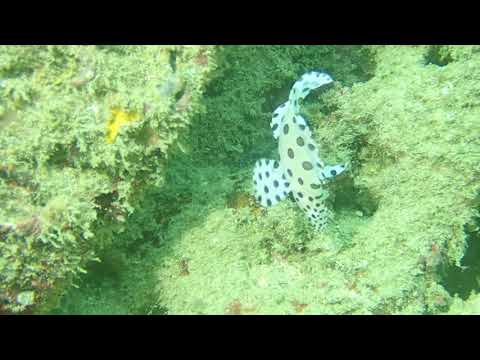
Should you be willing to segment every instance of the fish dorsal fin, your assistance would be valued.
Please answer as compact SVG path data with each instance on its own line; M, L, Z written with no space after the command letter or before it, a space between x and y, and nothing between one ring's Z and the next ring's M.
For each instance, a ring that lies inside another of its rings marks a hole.
M287 197L287 196L290 191L290 185L284 173L284 170L278 161L269 159L261 159L256 162L253 173L253 180L255 192L255 198L262 206L267 207L273 206Z

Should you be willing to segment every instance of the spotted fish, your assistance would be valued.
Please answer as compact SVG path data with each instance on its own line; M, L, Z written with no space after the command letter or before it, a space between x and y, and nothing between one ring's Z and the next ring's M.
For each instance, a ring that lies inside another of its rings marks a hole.
M332 82L332 78L325 73L312 71L303 75L293 86L290 92L288 101L279 106L273 113L271 124L274 138L278 141L278 148L280 160L260 159L255 163L253 178L256 199L262 206L267 207L273 206L287 197L291 192L296 202L304 211L316 229L321 230L326 226L328 215L328 210L325 204L328 193L326 187L327 181L345 171L345 166L341 164L327 165L320 159L318 147L312 137L311 131L305 118L299 112L299 101L303 100L311 91Z

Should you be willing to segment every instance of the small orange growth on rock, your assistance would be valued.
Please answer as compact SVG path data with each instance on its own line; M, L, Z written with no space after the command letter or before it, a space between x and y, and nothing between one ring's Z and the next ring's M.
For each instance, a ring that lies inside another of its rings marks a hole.
M239 300L237 299L228 305L228 306L226 310L226 314L231 315L241 315L241 308L242 306Z
M296 312L298 313L302 313L304 309L308 306L308 304L297 302L299 301L295 300L291 302L294 307Z
M244 314L253 313L257 310L256 309L255 307L243 307L239 300L236 298L233 302L228 305L226 309L225 314L230 315L240 315Z
M37 216L33 216L33 217L20 222L16 226L18 230L26 236L30 235L39 236L42 230L42 225L39 217Z
M188 263L188 259L185 259L185 258L181 260L179 264L180 266L180 276L186 276L190 274L189 272Z
M265 215L266 211L266 209L261 207L256 204L254 204L251 209L251 214L257 217L261 215Z
M41 290L46 290L52 288L52 284L49 283L45 281L37 280L32 280L31 282L31 286L36 289Z
M227 207L236 209L248 207L252 205L252 201L253 199L251 195L247 193L243 192L235 192L228 196L227 201Z
M196 56L194 61L197 65L206 66L207 66L209 61L208 62L208 57L205 52L205 50L201 51L200 51L197 56Z
M359 278L364 277L366 276L367 272L365 271L359 271L355 273L355 276Z
M252 215L256 216L260 216L265 210L263 207L258 206L254 198L251 194L244 192L234 192L228 196L227 201L227 207L230 208L237 209L249 207Z
M357 289L357 285L355 281L352 281L347 283L347 288L353 291L356 291Z
M444 296L440 295L438 295L434 297L434 304L438 306L443 306L447 305L447 302Z

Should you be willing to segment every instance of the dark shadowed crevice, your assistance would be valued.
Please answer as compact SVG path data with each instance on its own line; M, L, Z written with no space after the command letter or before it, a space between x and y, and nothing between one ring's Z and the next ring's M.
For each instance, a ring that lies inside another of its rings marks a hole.
M441 283L451 296L457 295L465 301L470 295L472 291L476 292L480 291L480 236L479 232L465 226L466 240L466 250L461 262L461 267L455 266L454 264L445 266L442 272L443 274L443 278ZM477 219L477 226L480 226L480 219Z
M433 64L439 66L445 66L452 62L453 59L446 46L431 45L424 58L425 65Z
M359 187L354 185L353 178L346 175L341 178L335 180L331 185L331 193L335 193L335 197L333 205L334 209L338 210L343 209L347 209L355 211L361 211L363 215L361 216L370 217L378 210L378 201L366 187Z
M169 52L169 63L171 68L173 72L176 72L176 64L177 52L174 50Z

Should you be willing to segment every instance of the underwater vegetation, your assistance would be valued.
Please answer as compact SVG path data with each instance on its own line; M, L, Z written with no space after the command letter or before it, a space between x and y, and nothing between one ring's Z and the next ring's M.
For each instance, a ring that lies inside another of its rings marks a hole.
M479 313L478 296L480 289L479 218L480 194L480 46L1 46L0 59L0 311L66 314L401 314ZM265 207L255 198L252 177L257 159L279 159L281 149L272 135L271 121L276 109L288 99L292 86L305 72L321 69L332 77L333 82L312 92L301 104L301 112L324 164L349 164L348 169L330 183L325 205L330 215L325 227L318 232L290 195L273 207Z
M13 224L14 228L2 232L0 244L0 296L3 310L16 312L35 307L39 311L50 308L66 289L74 285L78 274L87 272L86 267L93 261L100 261L101 255L124 242L144 238L143 232L157 232L156 221L147 221L139 228L125 223L142 198L146 188L162 184L170 146L180 142L181 130L187 127L193 115L203 110L199 100L215 63L210 60L213 47L160 46L0 46L0 224ZM122 240L120 234L130 240Z

